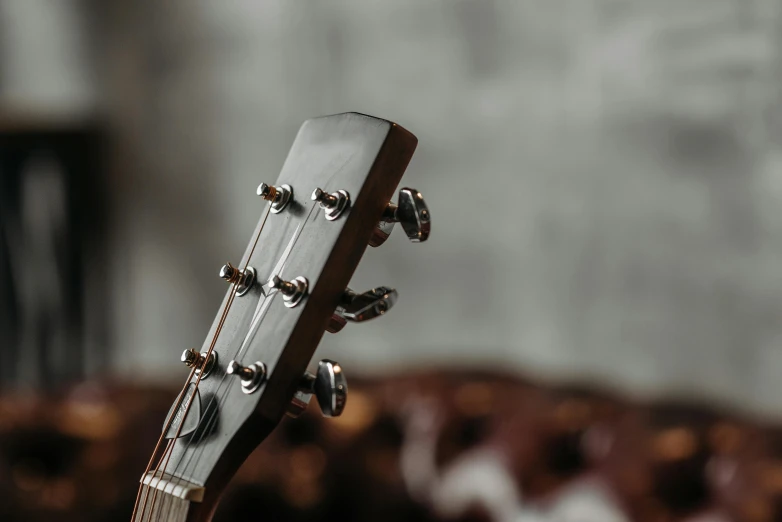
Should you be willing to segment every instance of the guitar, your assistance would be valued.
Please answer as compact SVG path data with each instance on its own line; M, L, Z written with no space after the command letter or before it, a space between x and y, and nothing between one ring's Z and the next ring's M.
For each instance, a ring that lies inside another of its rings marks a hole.
M314 395L324 416L338 416L346 406L348 387L342 367L336 361L321 360L314 375L306 368L325 331L336 333L349 322L361 322L384 314L396 303L397 291L383 286L359 294L346 287L367 246L380 246L388 237L397 221L413 242L423 242L429 237L431 216L419 191L403 187L396 204L389 202L417 146L416 136L392 122L356 113L348 113L307 120L300 129L275 185L262 183L256 192L265 206L244 255L235 266L228 262L219 273L230 285L201 350L186 350L181 359L191 370L165 421L161 436L143 475L131 521L210 521L226 485L249 454L264 440L285 415L299 416Z

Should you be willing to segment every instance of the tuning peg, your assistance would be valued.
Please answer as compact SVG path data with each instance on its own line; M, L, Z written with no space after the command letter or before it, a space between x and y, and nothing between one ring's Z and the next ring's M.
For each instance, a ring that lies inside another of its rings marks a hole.
M297 277L291 281L286 281L275 275L269 280L268 285L270 289L277 289L283 296L285 306L290 307L295 307L307 293L308 289L308 280L303 277Z
M336 333L342 330L348 322L362 322L385 314L396 302L398 295L397 290L386 287L377 287L361 294L356 293L349 288L343 293L339 304L329 320L326 330L330 333Z
M344 190L339 190L330 194L320 188L316 188L311 195L311 200L319 202L321 208L325 210L325 217L329 220L334 220L338 218L348 206L350 202L350 197L348 192Z
M236 285L236 296L242 296L246 294L254 284L256 277L256 272L254 268L249 266L243 270L240 270L234 266L229 262L222 266L219 272L219 277L227 281L228 283Z
M362 322L382 315L392 308L397 299L398 295L397 290L387 287L381 286L362 293L358 294L348 288L342 295L341 302L336 311L337 314L346 320L352 322Z
M244 393L249 394L257 390L266 379L267 372L266 365L259 361L252 364L246 367L243 366L235 360L231 360L228 364L225 372L229 375L235 375L240 378L241 388Z
M284 184L280 186L272 186L262 182L258 187L256 193L263 199L271 202L271 213L279 213L287 206L292 197L293 191L292 187L290 185Z
M325 359L319 362L317 371L315 375L306 371L288 410L288 416L298 417L306 408L313 394L316 398L324 417L335 417L340 415L343 411L347 400L348 388L346 379L338 362Z
M207 359L207 352L202 352L200 353L196 350L191 348L183 352L181 356L181 360L188 368L195 368L195 374L198 375L203 373L202 378L203 379L207 378L214 368L217 361L217 352L213 351Z
M427 240L430 232L431 218L428 208L420 192L411 188L402 188L399 193L398 204L389 203L383 213L380 221L375 229L369 245L375 247L382 245L386 240L393 229L395 223L399 222L409 239L413 242L422 242Z

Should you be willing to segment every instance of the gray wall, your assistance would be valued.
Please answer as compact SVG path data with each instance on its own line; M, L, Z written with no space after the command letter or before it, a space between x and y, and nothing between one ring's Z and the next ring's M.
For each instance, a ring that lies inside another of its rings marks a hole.
M314 3L180 0L161 6L153 1L108 3L97 14L85 9L99 41L96 108L110 117L118 140L113 175L116 368L121 374L160 379L183 373L177 354L201 343L225 289L215 275L220 264L240 256L261 210L253 192L258 183L275 179L300 122L312 116L355 110L395 120L419 136L419 148L403 183L423 191L433 213L434 231L428 244L411 245L397 233L384 247L368 252L351 286L360 289L386 283L400 290L398 306L384 318L327 337L316 355L338 358L350 372L471 364L511 368L552 377L586 376L641 394L681 392L702 394L754 410L781 413L782 327L782 152L780 148L780 2L768 0L532 0L366 1Z

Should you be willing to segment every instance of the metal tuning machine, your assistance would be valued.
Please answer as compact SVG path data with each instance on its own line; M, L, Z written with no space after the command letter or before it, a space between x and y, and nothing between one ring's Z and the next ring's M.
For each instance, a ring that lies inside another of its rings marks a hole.
M324 359L319 362L317 371L315 375L306 371L286 413L292 417L298 417L307 407L312 396L314 395L321 409L323 416L328 417L335 417L340 415L343 411L347 400L348 388L346 379L339 363L335 361Z
M326 330L331 333L338 333L349 322L363 322L383 315L394 306L398 296L397 290L387 287L381 286L359 294L348 288L342 295L340 303L331 318Z
M228 283L236 285L236 295L241 296L245 295L253 285L256 279L256 272L254 268L248 266L245 270L240 270L232 265L231 263L227 263L220 268L219 277L227 281Z
M369 245L375 247L382 245L387 239L393 229L395 223L399 222L411 242L422 242L427 240L430 234L431 218L428 208L420 192L411 188L402 188L399 193L397 204L389 203L382 215L381 219L375 229Z
M258 187L256 193L263 199L271 202L271 213L279 213L286 207L292 198L293 190L291 186L286 184L279 186L272 186L262 182Z
M326 219L332 221L338 218L350 204L350 196L348 192L344 190L339 190L330 194L320 188L316 188L311 195L311 200L319 202L321 208L324 209Z
M207 352L202 352L200 353L196 350L191 348L183 352L181 356L181 360L188 368L195 368L195 374L199 375L203 373L202 378L203 379L207 378L214 368L217 361L217 352L213 351L207 359Z
M275 275L269 280L268 284L269 288L278 290L283 296L285 306L290 308L294 307L307 295L308 287L308 280L303 277L297 277L291 281L286 281Z
M260 362L256 362L246 367L243 366L235 360L231 360L226 369L227 375L237 375L240 379L242 390L245 394L250 394L257 390L260 386L265 381L267 372L265 363Z

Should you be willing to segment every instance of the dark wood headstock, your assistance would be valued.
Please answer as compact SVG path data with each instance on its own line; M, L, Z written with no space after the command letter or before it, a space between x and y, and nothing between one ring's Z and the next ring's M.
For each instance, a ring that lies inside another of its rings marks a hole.
M293 195L281 211L268 213L266 206L274 204L249 193L245 204L257 205L262 217L232 278L230 266L221 273L233 283L200 351L217 355L208 375L197 384L197 397L180 402L191 405L188 414L180 405L168 433L173 449L160 460L158 476L192 491L187 520L208 520L227 481L291 407L293 397L301 398L301 389L315 382L302 377L325 330L336 331L351 317L345 310L353 306L356 318L382 314L397 294L384 296L390 300L381 307L364 306L360 295L344 292L366 248L377 234L377 226L404 220L408 232L410 217L394 215L413 212L415 219L425 221L425 235L429 230L429 214L424 205L412 210L389 204L418 143L414 135L392 122L356 113L348 113L308 120L302 125L274 187L290 186ZM317 187L329 194L344 190L349 196L349 203L335 219L327 219L328 211L312 197ZM306 292L295 307L284 298L284 285L269 282L275 277L293 283L297 277L307 278ZM242 387L240 373L256 361L265 369L265 376L253 386ZM256 280L243 295L231 296L243 284L238 275L246 266L255 270ZM186 419L178 439L173 432L183 415ZM421 195L414 191L406 194L406 206ZM191 395L194 384L186 392Z

